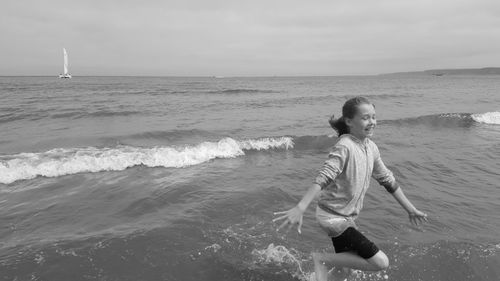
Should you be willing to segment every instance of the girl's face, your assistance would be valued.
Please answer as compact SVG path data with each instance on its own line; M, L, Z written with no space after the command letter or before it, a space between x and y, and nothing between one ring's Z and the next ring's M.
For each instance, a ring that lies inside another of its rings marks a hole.
M364 103L357 106L357 112L355 116L351 119L346 117L346 123L349 127L350 131L350 134L363 141L366 138L372 137L374 130L376 126L376 120L375 109L373 105Z

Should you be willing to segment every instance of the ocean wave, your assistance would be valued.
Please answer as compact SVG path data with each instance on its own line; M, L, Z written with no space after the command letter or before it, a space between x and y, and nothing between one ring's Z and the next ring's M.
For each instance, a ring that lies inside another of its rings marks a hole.
M240 88L236 88L234 89L228 89L214 90L208 91L205 93L214 94L245 94L254 93L252 94L259 93L280 93L277 91L272 90L252 89Z
M490 112L479 114L472 114L471 116L474 121L481 123L489 124L500 125L500 112L498 111L494 112Z
M40 120L45 118L58 119L63 119L72 118L70 119L109 117L123 116L140 115L145 113L143 111L123 110L100 110L92 111L80 110L66 111L54 112L48 108L43 110L33 111L28 113L24 110L17 110L10 112L5 113L0 115L0 123L7 123L11 122L24 120L35 121Z
M337 139L337 135L332 129L332 135L308 136L301 136L293 138L294 145L294 149L299 150L311 150L328 151L335 143Z
M83 148L61 148L39 153L24 153L0 156L0 183L9 184L19 180L33 179L38 176L53 177L86 172L119 171L135 166L142 165L150 167L180 168L200 164L218 158L233 158L244 155L246 150L290 149L294 144L292 138L288 137L250 139L238 141L228 137L215 142L204 142L195 146L175 147L162 147L144 148L129 146L119 146L115 148L97 148L93 147Z
M15 109L17 110L0 115L0 124L5 123L14 122L20 120L27 120L34 121L39 120L46 117L48 115L44 113L25 113L21 110Z
M170 140L190 138L198 136L204 137L209 136L216 136L213 132L197 129L189 129L185 130L181 130L159 131L149 131L141 133L130 135L127 137L134 139L149 139Z
M72 111L68 112L56 113L49 116L54 119L63 118L70 118L74 119L100 117L109 117L122 116L139 115L144 113L145 112L135 111L128 111L102 110L99 110L91 112L85 111Z
M487 112L485 113L447 113L430 115L394 120L386 120L379 122L382 124L411 125L425 125L435 127L469 127L479 123L499 125L500 123L500 112Z
M249 104L251 107L256 105L261 108L264 107L286 107L292 105L294 106L299 105L315 105L319 103L324 104L330 104L334 105L336 104L340 106L347 100L358 96L356 95L338 95L326 93L327 94L309 96L289 97L277 96L276 98L259 101L253 104ZM399 94L369 94L365 95L368 99L376 104L378 101L390 99L399 98L397 99L409 98L410 96Z

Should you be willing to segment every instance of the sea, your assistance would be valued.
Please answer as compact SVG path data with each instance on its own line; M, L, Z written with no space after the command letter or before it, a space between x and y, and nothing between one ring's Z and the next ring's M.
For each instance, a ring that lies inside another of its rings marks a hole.
M75 77L69 80L52 77L0 77L0 280L108 280L227 281L315 280L311 252L334 252L331 241L320 228L314 217L316 201L306 211L301 235L295 228L276 231L280 223L273 223L273 212L291 209L312 184L337 136L327 123L331 115L340 116L343 103L354 96L365 96L375 105L378 122L372 139L379 147L383 161L392 170L406 195L417 208L428 214L428 222L412 227L406 212L384 188L372 181L357 222L359 229L386 253L390 261L389 269L379 272L353 271L347 280L444 281L469 280L500 281L500 76L476 75L403 75L308 77Z

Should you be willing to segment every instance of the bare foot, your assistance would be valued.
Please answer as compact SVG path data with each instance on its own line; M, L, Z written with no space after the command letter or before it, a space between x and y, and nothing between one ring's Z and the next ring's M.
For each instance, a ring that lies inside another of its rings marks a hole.
M348 268L343 268L339 269L333 268L330 272L333 281L346 281L353 271L352 269Z

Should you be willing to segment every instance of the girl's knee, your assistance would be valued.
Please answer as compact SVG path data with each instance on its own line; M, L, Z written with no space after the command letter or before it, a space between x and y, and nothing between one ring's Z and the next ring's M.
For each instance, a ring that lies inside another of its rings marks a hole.
M377 269L378 270L384 270L388 268L389 266L389 260L385 253L381 251L378 251L375 255L367 260L370 264L374 265Z

